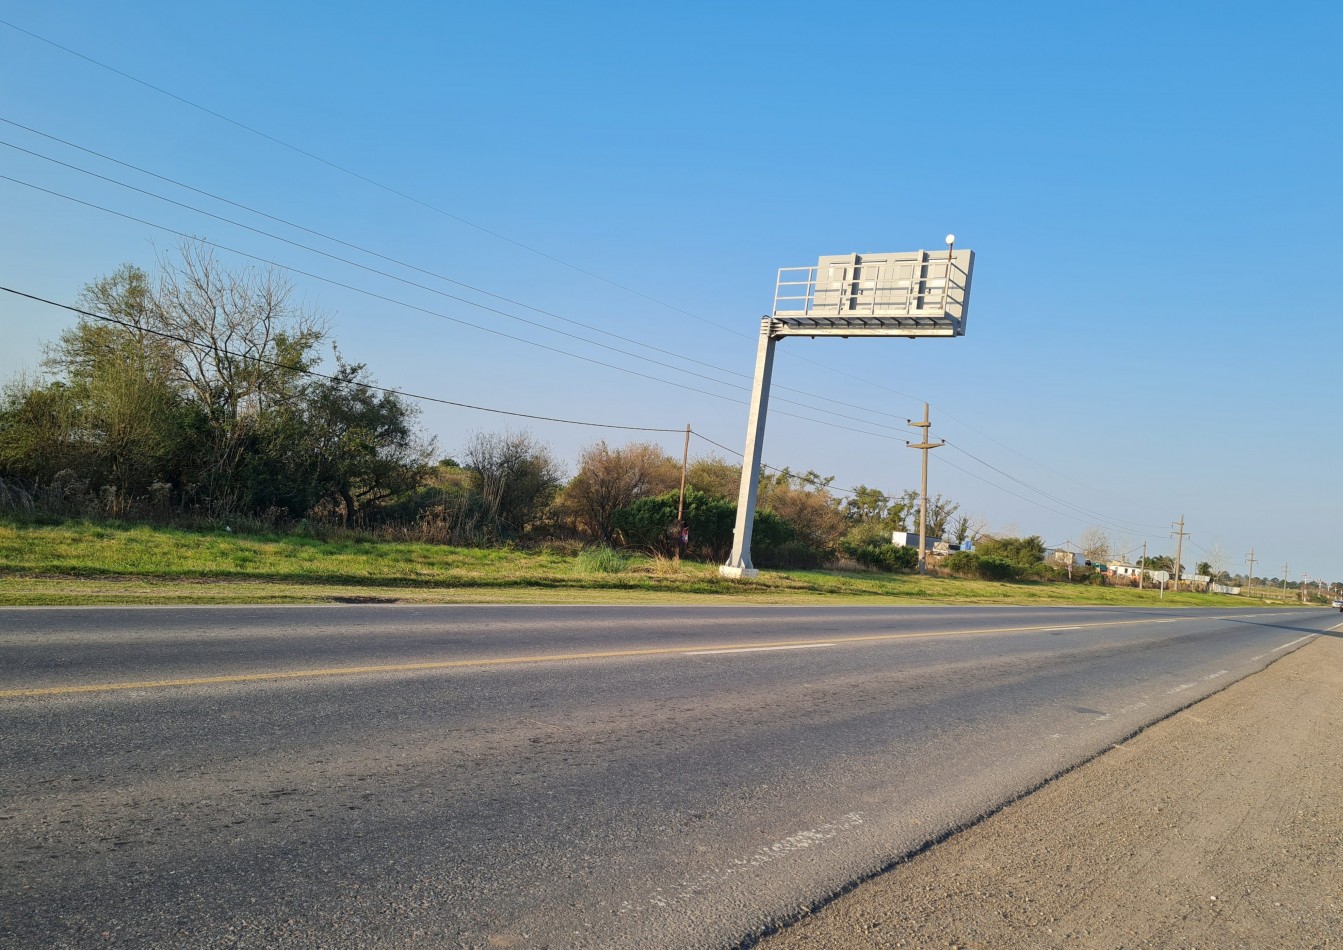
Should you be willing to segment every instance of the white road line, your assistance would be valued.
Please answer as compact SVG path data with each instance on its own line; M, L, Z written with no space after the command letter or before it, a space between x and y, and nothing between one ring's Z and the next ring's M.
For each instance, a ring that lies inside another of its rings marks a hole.
M682 654L688 656L696 656L730 654L818 648L835 646L835 643L812 643L808 644L798 644L778 646L747 648L739 648L703 651L688 651Z
M1268 654L1264 654L1254 657L1252 657L1250 661L1253 662L1266 657Z
M1288 643L1275 648L1269 652L1277 652L1285 649L1303 641L1311 639L1318 634L1309 634L1311 635L1304 636Z
M1335 632L1343 630L1343 623L1339 623L1327 629L1325 632Z

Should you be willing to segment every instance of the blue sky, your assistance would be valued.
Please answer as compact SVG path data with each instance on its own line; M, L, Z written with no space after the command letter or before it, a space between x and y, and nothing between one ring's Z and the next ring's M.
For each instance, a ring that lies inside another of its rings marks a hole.
M830 254L937 248L949 230L978 255L969 331L961 340L783 341L774 383L849 418L778 406L877 435L771 414L765 461L896 491L918 485L918 458L899 424L932 402L933 435L956 445L933 453L932 486L993 526L1064 542L1096 524L1126 548L1172 551L1167 523L1185 515L1189 566L1217 549L1234 572L1253 546L1259 575L1343 579L1338 425L1340 142L1339 110L1343 17L1334 5L1184 4L773 4L763 13L728 4L428 4L376 9L365 4L53 4L11 0L0 18L411 197L410 201L3 25L0 29L0 116L432 272L595 327L584 330L495 299L496 308L723 381L706 381L365 272L0 146L0 173L312 273L292 278L302 298L330 314L336 340L385 384L457 401L565 418L695 431L740 451L746 419L742 378L600 335L604 330L740 374L751 372L759 316L769 309L776 269ZM71 303L81 285L129 260L147 267L177 240L168 233L0 180L0 277L5 285ZM426 405L422 421L448 456L475 431L528 427L567 460L592 441L639 436ZM346 256L346 251L0 123L2 140ZM0 376L37 365L41 344L70 322L59 310L0 299ZM654 381L452 322L464 320L650 376ZM359 260L484 304L489 298L362 256ZM320 276L435 312L437 317L316 279Z

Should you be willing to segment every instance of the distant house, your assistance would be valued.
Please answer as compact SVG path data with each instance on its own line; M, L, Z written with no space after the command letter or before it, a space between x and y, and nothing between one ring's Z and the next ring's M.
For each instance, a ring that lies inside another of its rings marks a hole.
M1059 548L1057 549L1047 549L1045 555L1046 562L1063 567L1071 566L1084 566L1085 558L1081 553Z
M1116 562L1108 565L1108 572L1116 576L1123 577L1136 578L1144 573L1143 569L1135 565L1121 562Z
M939 537L929 536L927 548L930 552L936 555L944 555L956 551L963 550L961 545L945 541ZM892 536L892 545L902 547L918 548L920 535L916 532L893 531ZM964 549L969 550L968 543Z

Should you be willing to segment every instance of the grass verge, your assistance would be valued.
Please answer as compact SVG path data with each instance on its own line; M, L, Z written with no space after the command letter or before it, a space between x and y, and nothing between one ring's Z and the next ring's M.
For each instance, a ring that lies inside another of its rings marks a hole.
M715 565L668 561L634 555L601 556L601 567L594 568L593 556L510 549L467 549L425 544L372 541L327 541L294 535L253 535L144 526L67 522L55 526L0 520L0 606L128 604L369 603L810 603L931 603L1258 606L1261 602L1214 595L1169 593L1161 602L1154 591L1038 583L1004 583L899 575L821 571L763 571L758 579L744 582L721 579Z

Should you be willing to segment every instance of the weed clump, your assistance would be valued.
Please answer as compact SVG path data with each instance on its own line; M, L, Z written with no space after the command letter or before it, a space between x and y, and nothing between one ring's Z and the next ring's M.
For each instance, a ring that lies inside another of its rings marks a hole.
M582 573L608 573L613 574L624 573L629 567L630 557L607 546L599 546L585 549L578 554L575 560L577 569Z

